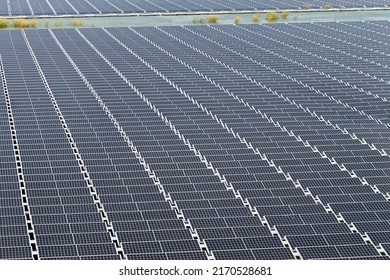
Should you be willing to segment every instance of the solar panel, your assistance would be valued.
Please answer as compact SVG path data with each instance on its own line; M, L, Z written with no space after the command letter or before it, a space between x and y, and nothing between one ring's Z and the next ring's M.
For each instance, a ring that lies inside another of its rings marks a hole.
M0 100L1 182L0 214L4 222L0 229L1 258L6 259L297 259L374 259L388 256L389 209L388 194L388 155L383 152L389 143L386 121L388 84L379 79L379 74L387 73L385 46L374 33L359 41L359 30L374 30L389 26L387 22L351 23L339 25L330 23L310 24L122 28L7 31L0 32L1 91L4 97ZM128 13L127 7L139 11L150 9L185 10L189 1L170 1L164 8L141 1L59 1L50 0L53 9L65 13L94 11ZM43 11L48 8L30 0L31 8ZM215 6L229 6L223 1L214 1ZM240 7L245 8L253 5L241 1ZM370 88L382 90L372 95ZM357 52L347 51L351 45ZM381 150L372 146L381 144Z
M292 2L288 2L280 0L275 0L271 2L262 0L258 1L242 0L233 0L229 1L217 0L212 1L202 0L195 2L187 0L154 1L142 0L109 0L105 1L93 0L68 0L64 1L54 0L48 0L43 2L38 0L17 0L13 1L1 0L0 2L1 6L0 15L11 15L15 16L26 15L49 15L102 14L133 14L177 12L181 13L188 12L213 11L242 11L288 9L300 10L309 9L364 8L379 7L386 7L386 1L374 1L362 0L357 2L330 0L325 4L320 1L310 1L310 4L299 1Z

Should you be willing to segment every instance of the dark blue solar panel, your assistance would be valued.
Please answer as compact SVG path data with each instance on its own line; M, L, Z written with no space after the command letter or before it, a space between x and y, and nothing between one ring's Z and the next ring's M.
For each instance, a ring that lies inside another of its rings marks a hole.
M389 159L387 153L389 136L386 117L388 113L388 85L379 78L387 75L386 47L372 31L362 42L358 30L388 28L388 22L353 22L337 25L331 23L309 24L261 25L90 29L6 31L0 33L1 61L4 99L0 105L1 155L1 183L0 215L5 224L0 227L2 259L31 259L33 255L43 259L259 259L375 259L388 252L389 212L388 191ZM43 14L48 9L64 13L112 13L143 12L148 9L182 10L191 4L187 1L170 1L165 8L140 0L129 3L118 0L100 1L51 1L52 8L31 0L31 8ZM215 1L213 5L223 7L227 5L224 1ZM239 8L252 8L244 1L240 1ZM12 118L4 100L12 105ZM355 55L346 51L352 47Z
M295 10L313 9L348 8L387 7L386 1L374 1L362 0L357 2L353 2L341 0L330 0L325 3L318 1L310 1L310 4L300 1L288 2L280 0L275 0L271 2L262 0L257 1L243 0L233 0L229 1L217 0L212 1L202 0L195 2L187 0L156 1L140 0L109 0L105 1L93 0L69 0L65 1L53 0L44 1L34 0L19 0L9 1L10 5L10 12L7 7L7 0L1 0L0 2L2 9L0 9L0 15L61 15L84 14L95 14L152 13L180 12L181 13L190 12L213 11L240 11L297 9Z

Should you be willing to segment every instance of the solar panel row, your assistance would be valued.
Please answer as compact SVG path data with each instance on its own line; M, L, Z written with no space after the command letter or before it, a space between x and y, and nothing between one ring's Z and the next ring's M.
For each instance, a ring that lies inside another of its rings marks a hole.
M388 100L367 92L358 82L375 68L382 75L388 68L374 67L355 69L365 59L386 62L386 43L371 37L377 44L369 47L382 50L383 54L368 49L353 57L338 36L344 32L354 33L355 25L365 29L390 26L388 22L352 23L339 28L329 23L320 24L336 30L325 40L313 35L307 45L297 40L305 29L316 29L319 25L303 24L245 26L131 28L6 31L0 33L1 62L4 98L8 92L16 137L11 137L7 98L3 99L1 121L5 146L1 161L2 191L6 196L0 207L5 222L1 232L4 242L0 244L1 258L31 258L34 251L27 241L27 225L24 215L12 140L17 141L22 164L22 169L39 259L118 259L122 257L132 259L375 259L388 258L390 223L387 125L370 115L361 114L369 109L388 111ZM386 77L382 80L370 78L365 82L375 88L380 81L380 94L386 95ZM342 70L321 74L325 66ZM352 102L361 99L366 101L365 108ZM377 149L372 139L377 139L384 145ZM367 40L355 48L361 49L371 41ZM285 32L291 34L291 40L283 40ZM316 53L318 45L325 46L323 52ZM375 137L361 137L359 130ZM20 238L14 238L11 229L17 231ZM15 228L15 218L21 221ZM347 68L350 75L342 76Z
M166 191L175 197L176 204L182 211L185 217L189 218L192 225L201 224L196 227L206 229L203 234L207 234L207 229L213 229L213 220L221 227L227 227L230 223L235 231L240 225L241 217L248 217L248 222L255 230L253 234L266 231L258 219L254 219L248 210L242 209L242 205L232 192L227 192L225 187L210 169L206 169L205 165L188 148L156 114L153 118L144 112L151 108L136 96L128 96L126 92L118 92L122 101L128 106L128 110L118 111L116 102L108 103L107 98L113 96L96 87L95 89L111 109L118 121L129 135L138 134L139 140L136 136L131 137L134 144L153 170ZM107 81L112 88L114 83L127 89L128 85L113 73ZM137 118L147 118L144 122L138 125L130 119L128 114L130 110L137 114ZM65 43L63 46L70 52L74 52L74 45L70 47ZM166 138L165 141L156 141L155 135L162 139ZM86 62L100 59L95 55L94 59L89 58ZM211 221L203 221L208 217ZM80 38L71 33L72 37ZM84 42L77 42L78 46ZM112 70L108 66L107 72ZM142 133L143 129L149 133ZM202 199L201 192L205 192ZM91 68L90 64L84 67ZM211 230L209 234L214 234ZM90 76L89 80L94 78ZM162 123L157 126L158 122ZM167 166L171 162L173 163Z
M55 0L47 0L43 1L37 0L0 0L0 16L43 15L66 15L89 14L110 14L133 13L149 13L154 12L158 13L173 12L189 12L212 11L243 11L262 10L295 9L302 10L302 9L341 8L388 7L388 0L377 0L373 1L363 0L358 1L344 0L329 0L325 2L320 0L303 1L299 0L289 1L276 0L268 1L262 0L258 1L252 0L202 0L194 2L187 0L160 0L156 1L144 0L106 0L102 1L98 0L67 0L63 1Z
M1 210L0 214L5 223L0 226L1 232L1 258L5 259L22 258L29 259L33 258L32 247L30 247L33 243L36 249L35 237L31 220L31 215L28 206L28 199L25 186L19 152L18 144L16 139L13 115L10 105L10 101L1 55L0 58L0 64L1 88L4 95L0 102L1 126L0 124L1 140L0 160L1 168L0 176L1 180L1 190L0 204ZM14 251L14 247L19 248Z
M330 175L331 175L335 177L338 176L335 174L337 174L336 172L332 172L332 174L327 174ZM152 54L147 54L149 55L141 55L141 57L148 57ZM334 178L333 180L337 185L337 182ZM168 69L170 70L166 70L169 71L175 71L172 69ZM349 184L346 182L342 182L342 184L347 184L345 183ZM381 197L382 200L384 200L383 196L378 196ZM346 175L346 178L350 176L348 175ZM165 66L164 69L167 69ZM182 70L179 71L182 73ZM359 181L355 181L356 183ZM134 42L133 42L134 44L136 43ZM163 60L166 61L166 59ZM196 84L199 85L199 83ZM105 39L104 41L106 41ZM342 177L341 175L340 177ZM345 181L347 181L346 179ZM286 214L285 212L284 214Z

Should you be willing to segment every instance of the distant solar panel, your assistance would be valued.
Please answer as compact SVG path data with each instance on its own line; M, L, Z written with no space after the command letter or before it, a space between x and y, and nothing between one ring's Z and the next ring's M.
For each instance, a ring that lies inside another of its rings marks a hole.
M384 0L369 1L369 0L352 1L342 0L329 0L325 2L317 0L306 1L291 1L275 0L271 1L259 0L199 0L195 2L187 0L161 0L157 1L153 0L107 0L103 1L97 0L68 0L64 1L56 0L49 0L45 1L35 0L0 0L0 16L57 15L113 14L136 13L159 13L221 11L243 11L266 10L281 10L292 9L296 10L323 9L353 8L388 7L388 1Z

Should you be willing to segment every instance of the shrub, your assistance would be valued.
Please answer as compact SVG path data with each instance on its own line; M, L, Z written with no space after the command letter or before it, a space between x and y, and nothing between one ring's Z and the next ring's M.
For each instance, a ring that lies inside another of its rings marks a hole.
M328 10L332 8L333 7L329 4L325 4L324 6L321 7L325 10Z
M195 17L192 22L194 23L192 24L205 24L207 21L205 17L201 17L197 19Z
M304 10L309 10L313 7L309 4L305 4L303 7Z
M252 22L254 23L258 23L260 20L260 15L258 14L254 15L252 18Z
M73 27L77 27L84 26L85 25L85 21L83 20L73 20L71 23L71 24Z
M239 25L241 21L241 18L238 16L237 15L234 19L234 23L235 25Z
M0 19L0 29L4 29L9 27L9 23L8 19Z
M30 23L30 27L37 28L38 26L38 20L32 20Z
M280 15L281 19L285 20L285 18L286 20L289 14L289 12L287 11L283 11Z
M15 19L12 23L12 27L17 28L36 28L38 25L38 21L36 20L31 20L31 21L23 19Z
M14 28L21 28L22 24L22 20L16 19L17 20L13 20L12 25Z
M279 18L279 16L277 12L271 11L272 12L268 12L266 15L265 19L270 22L275 21Z
M56 21L54 25L56 28L60 28L64 27L64 24L62 20L58 20L60 21Z
M44 22L44 27L47 28L49 28L49 22L47 21Z
M213 24L217 23L217 22L219 18L219 16L215 15L210 15L209 17L208 15L207 21L209 24Z

